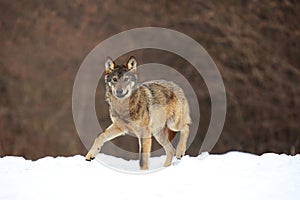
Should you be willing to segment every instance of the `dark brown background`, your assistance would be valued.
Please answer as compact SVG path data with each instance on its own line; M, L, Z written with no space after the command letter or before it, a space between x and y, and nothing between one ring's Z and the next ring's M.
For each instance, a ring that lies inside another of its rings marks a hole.
M300 6L298 1L145 1L25 1L0 0L0 144L0 156L11 155L21 155L33 160L47 155L62 155L85 154L86 150L77 135L73 121L71 108L73 83L78 69L83 60L92 49L103 40L122 31L138 27L153 26L169 28L182 32L198 41L208 52L216 63L223 77L227 93L228 108L226 121L222 136L212 152L221 153L233 150L239 150L259 154L267 152L294 154L300 152ZM200 129L195 141L188 151L192 156L197 154L210 117L210 106L208 93L203 81L193 75L192 69L185 61L170 53L151 50L133 52L141 63L158 62L171 66L183 73L193 86L199 98L201 113ZM101 95L103 83L99 83L97 107L100 123L106 126L110 123L107 117L107 107ZM137 146L136 141L126 136L114 141L125 148L132 147L133 152Z

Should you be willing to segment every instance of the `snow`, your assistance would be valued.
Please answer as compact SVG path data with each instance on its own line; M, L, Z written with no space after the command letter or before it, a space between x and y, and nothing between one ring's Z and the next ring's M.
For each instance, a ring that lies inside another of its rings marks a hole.
M34 161L26 160L21 157L6 157L0 158L0 200L13 199L87 199L128 199L132 200L139 199L211 199L264 199L289 199L300 199L300 155L293 156L273 154L265 154L261 156L238 152L231 152L223 155L216 155L202 154L197 157L184 156L180 162L174 160L174 165L167 168L160 168L164 160L164 156L150 159L150 173L138 171L138 161L128 161L99 153L97 159L87 163L82 156L78 155L73 157L47 157ZM112 170L109 166L114 166L117 170Z

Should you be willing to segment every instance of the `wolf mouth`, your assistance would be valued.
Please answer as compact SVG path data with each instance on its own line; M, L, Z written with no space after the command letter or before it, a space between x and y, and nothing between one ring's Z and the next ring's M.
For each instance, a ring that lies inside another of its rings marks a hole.
M128 93L128 89L125 94L121 94L121 95L116 94L116 97L121 98L125 97Z

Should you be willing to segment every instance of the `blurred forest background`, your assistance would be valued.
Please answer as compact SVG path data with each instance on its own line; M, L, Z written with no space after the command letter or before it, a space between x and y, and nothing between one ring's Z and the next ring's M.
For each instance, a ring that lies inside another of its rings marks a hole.
M223 77L226 89L228 103L226 120L223 132L213 152L222 153L232 150L237 150L260 154L266 152L294 154L300 151L300 1L245 1L241 0L219 1L115 1L84 1L80 0L68 1L37 1L20 1L0 0L0 156L11 155L22 155L30 159L36 159L48 155L69 155L80 154L84 155L87 151L81 142L75 128L72 116L72 91L75 77L81 63L91 50L102 41L115 34L129 29L147 26L165 27L179 31L198 41L209 53L217 65ZM210 103L206 86L195 78L187 62L175 55L169 53L152 50L146 50L142 52L135 52L141 63L156 62L171 66L183 73L193 86L200 101L201 119L199 132L196 139L188 150L188 154L197 155L210 118ZM107 105L102 97L96 99L99 122L105 126L110 124L107 112ZM136 148L138 144L125 136L113 141L125 148Z

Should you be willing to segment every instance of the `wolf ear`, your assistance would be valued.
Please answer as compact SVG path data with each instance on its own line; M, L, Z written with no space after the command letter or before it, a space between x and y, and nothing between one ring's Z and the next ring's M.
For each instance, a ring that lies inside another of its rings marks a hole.
M126 65L126 67L130 70L136 71L137 66L137 62L135 58L132 56L131 56L128 61Z
M106 74L108 74L114 70L115 66L115 64L113 60L109 57L108 57L105 62L105 70Z

